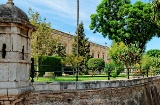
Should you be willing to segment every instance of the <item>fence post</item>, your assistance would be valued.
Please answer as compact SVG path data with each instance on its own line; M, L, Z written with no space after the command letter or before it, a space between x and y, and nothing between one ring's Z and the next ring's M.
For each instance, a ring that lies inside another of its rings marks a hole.
M127 70L128 80L129 78L129 69L127 69Z
M108 80L110 80L110 68L108 66Z
M148 76L148 67L147 69L147 78Z
M78 81L78 70L79 70L77 65L76 70L76 81Z
M34 82L34 72L35 74L34 67L34 58L31 58L31 79L32 77L31 82Z

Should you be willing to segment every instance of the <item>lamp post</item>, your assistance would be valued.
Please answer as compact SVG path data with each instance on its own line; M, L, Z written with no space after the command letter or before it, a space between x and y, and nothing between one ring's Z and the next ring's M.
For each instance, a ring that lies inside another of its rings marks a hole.
M77 30L76 28L77 34L77 56L79 56L79 40L78 42L79 38L79 32L78 28L79 24L79 0L77 0ZM77 62L76 75L76 81L78 81L78 73L79 67L78 69L78 64Z

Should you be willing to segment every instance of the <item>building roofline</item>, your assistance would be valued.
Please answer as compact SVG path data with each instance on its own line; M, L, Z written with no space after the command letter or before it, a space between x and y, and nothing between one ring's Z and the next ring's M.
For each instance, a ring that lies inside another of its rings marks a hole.
M53 29L53 31L56 31L63 34L60 34L68 37L72 37L76 36L69 33L64 32L56 29ZM96 45L102 47L109 48L106 46L104 46L93 42L89 41L91 44Z

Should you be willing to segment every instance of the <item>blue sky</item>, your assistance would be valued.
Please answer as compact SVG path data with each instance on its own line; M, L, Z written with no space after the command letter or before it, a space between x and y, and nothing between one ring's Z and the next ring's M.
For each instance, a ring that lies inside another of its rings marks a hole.
M52 22L51 23L52 28L63 31L63 32L70 33L73 35L75 34L76 26L76 1L78 0L13 0L16 6L17 6L23 10L24 12L28 14L28 10L30 6L31 7L33 11L38 11L40 14L42 18L46 18L48 22ZM107 38L103 38L103 36L102 35L98 33L94 34L89 28L90 22L90 15L94 13L96 13L96 6L102 1L100 0L79 0L80 2L80 21L83 21L84 25L85 33L87 38L88 38L90 39L88 40L101 45L105 45L105 41L107 44L107 46L110 46L112 41ZM160 49L160 38L158 38L154 37L151 41L148 42L146 46L146 50L153 49ZM0 4L5 4L7 0L0 0ZM142 0L141 1L147 2L150 0ZM131 0L133 4L136 0Z

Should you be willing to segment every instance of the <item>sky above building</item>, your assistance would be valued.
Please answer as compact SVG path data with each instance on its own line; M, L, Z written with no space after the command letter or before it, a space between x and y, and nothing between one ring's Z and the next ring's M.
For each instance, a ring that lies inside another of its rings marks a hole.
M47 22L50 22L52 27L53 28L61 31L67 33L71 33L69 34L75 35L76 27L76 16L77 8L76 6L77 0L13 0L15 5L21 9L26 13L28 14L28 12L29 8L33 8L32 9L35 13L37 11L40 15L42 19L45 18L47 19ZM101 3L101 0L79 0L80 8L79 12L80 16L80 22L82 21L84 24L84 30L87 38L88 38L90 39L88 40L101 45L105 45L106 42L108 47L110 47L112 41L107 38L108 37L104 38L100 33L93 33L93 31L89 29L90 21L91 21L90 16L91 14L96 13L96 9L97 5ZM155 49L160 49L160 38L154 37L153 37L151 41L148 42L146 46L146 50ZM8 1L6 0L0 0L0 4L4 4ZM149 0L140 0L144 2L149 2ZM133 4L136 0L131 0Z

